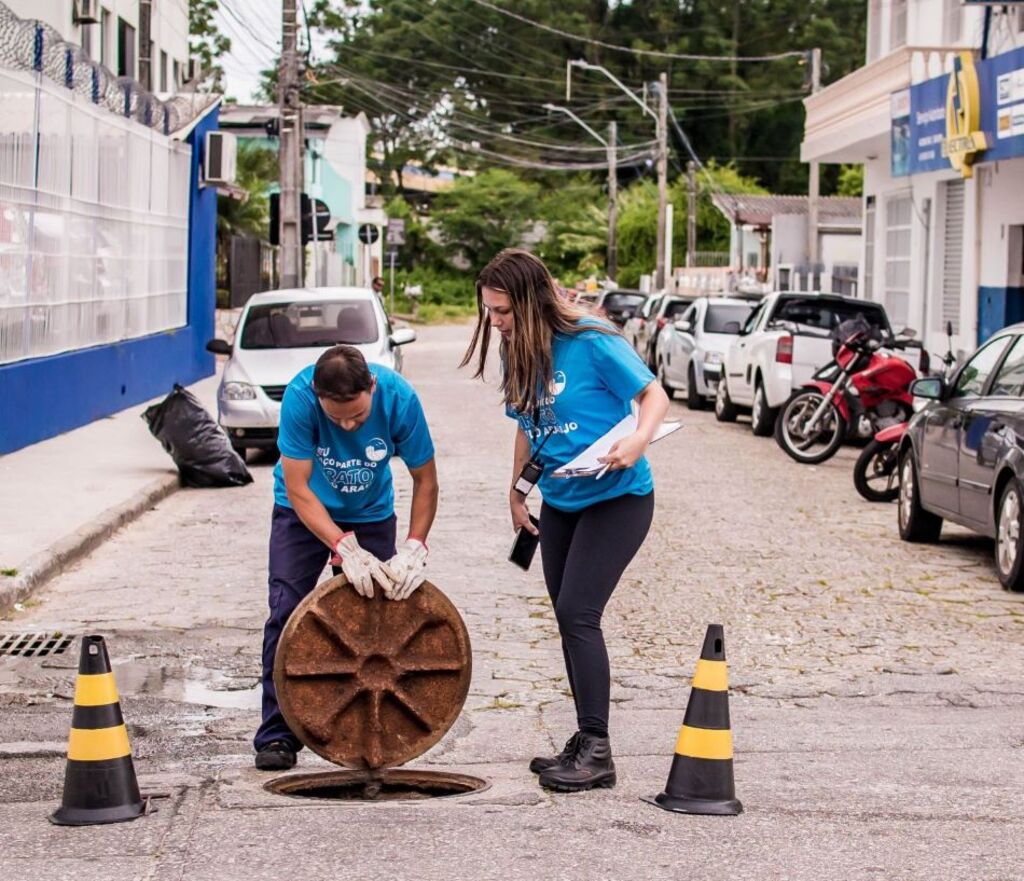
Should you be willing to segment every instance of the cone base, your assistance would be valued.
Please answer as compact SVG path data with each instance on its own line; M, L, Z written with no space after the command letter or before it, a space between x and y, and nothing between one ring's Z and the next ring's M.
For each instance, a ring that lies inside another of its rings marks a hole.
M142 801L108 808L88 808L62 807L57 809L49 818L50 822L56 825L73 826L81 826L113 823L131 821L143 815L146 809L146 801Z
M724 800L678 797L663 792L654 797L641 797L641 800L667 811L690 814L728 816L737 815L743 811L742 803L737 799Z

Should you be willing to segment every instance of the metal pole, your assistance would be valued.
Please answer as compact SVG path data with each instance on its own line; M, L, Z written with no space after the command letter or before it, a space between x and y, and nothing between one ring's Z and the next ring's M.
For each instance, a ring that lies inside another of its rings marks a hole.
M389 295L390 301L390 314L394 315L395 307L394 280L395 261L396 251L394 249L389 250L390 276L390 291Z
M658 202L656 254L655 288L659 291L664 289L666 280L664 259L665 249L667 190L667 103L668 99L667 82L667 74L663 71L659 77L659 100L657 132L658 145L657 166L658 188Z
M809 268L809 276L808 289L810 289L814 273L814 268L818 261L819 256L818 249L819 185L819 163L815 160L811 160L809 169L808 200L807 248ZM811 94L817 93L821 87L821 48L813 48L811 52Z
M666 276L666 289L672 285L673 239L674 205L669 201L666 206L665 217L665 238L664 261Z
M687 165L688 197L687 238L687 247L686 266L691 267L695 266L696 258L697 218L696 163L690 159Z
M617 125L614 120L609 122L608 131L608 229L607 260L606 272L610 279L616 280L618 274L617 257Z
M301 286L301 189L297 187L302 138L297 69L298 58L296 50L296 0L282 0L282 49L280 62L278 100L280 115L279 156L280 209L281 287L292 288Z

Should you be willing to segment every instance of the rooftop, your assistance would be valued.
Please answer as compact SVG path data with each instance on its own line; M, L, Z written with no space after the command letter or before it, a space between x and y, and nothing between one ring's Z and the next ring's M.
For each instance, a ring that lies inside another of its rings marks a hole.
M769 195L724 194L712 196L715 204L733 223L762 227L770 227L774 216L799 214L804 215L808 213L808 197L797 195ZM830 196L818 198L819 224L860 225L862 213L862 203L860 197L847 197Z

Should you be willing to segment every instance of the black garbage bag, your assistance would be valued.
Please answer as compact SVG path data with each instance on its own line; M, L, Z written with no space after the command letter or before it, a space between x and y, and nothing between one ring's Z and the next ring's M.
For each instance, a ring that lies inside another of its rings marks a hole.
M194 487L216 487L239 486L251 483L253 479L242 458L231 446L228 437L217 423L207 412L194 395L176 383L173 390L162 402L148 408L142 415L150 430L170 455L178 468L183 485Z

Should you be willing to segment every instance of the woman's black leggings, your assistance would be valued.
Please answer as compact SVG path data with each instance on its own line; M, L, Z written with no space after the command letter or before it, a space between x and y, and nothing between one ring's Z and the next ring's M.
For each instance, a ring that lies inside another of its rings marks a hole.
M610 684L609 660L601 626L603 612L622 574L644 541L653 518L654 496L652 492L643 496L625 495L601 502L576 512L564 512L545 503L542 507L539 526L544 576L558 623L569 682L575 701L579 729L600 736L607 736Z

